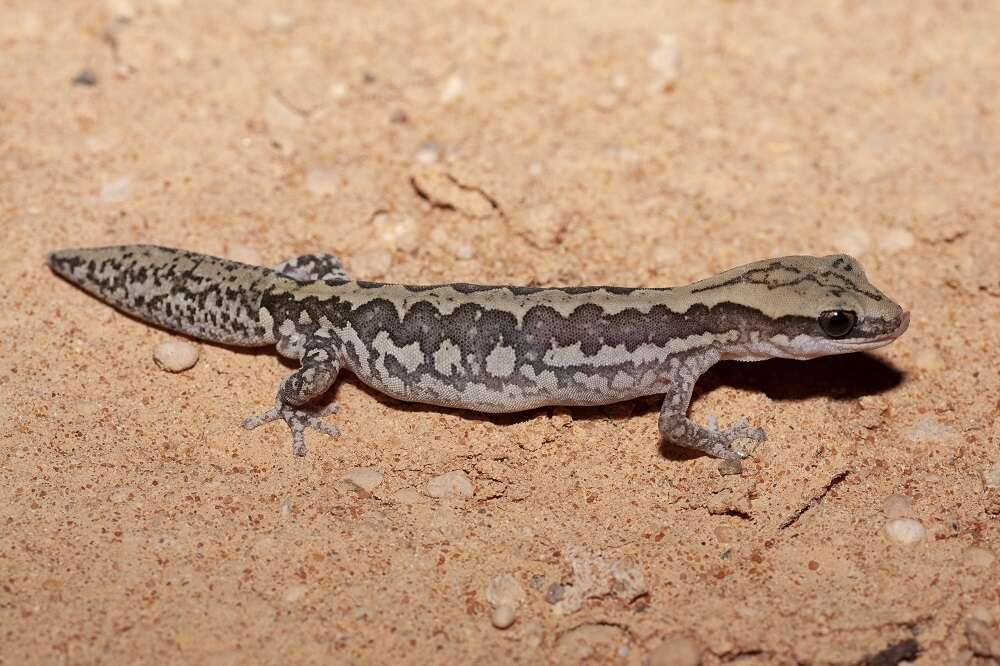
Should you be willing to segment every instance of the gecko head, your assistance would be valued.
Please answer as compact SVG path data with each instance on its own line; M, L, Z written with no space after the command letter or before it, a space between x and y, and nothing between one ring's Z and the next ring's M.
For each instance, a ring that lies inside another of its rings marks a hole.
M822 257L798 256L757 262L733 271L736 291L746 294L746 305L758 309L763 319L748 331L749 341L744 341L736 354L726 354L731 358L748 358L779 357L801 359L873 349L890 343L905 332L909 323L909 313L870 283L858 261L848 255L833 255Z

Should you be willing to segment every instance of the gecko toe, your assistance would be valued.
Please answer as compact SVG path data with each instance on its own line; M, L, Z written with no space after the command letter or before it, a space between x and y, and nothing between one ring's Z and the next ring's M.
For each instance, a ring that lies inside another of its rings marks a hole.
M337 427L322 420L320 416L337 413L340 406L334 403L317 412L311 411L279 402L276 406L259 415L249 417L243 421L242 425L246 430L251 430L261 425L278 420L283 420L288 426L292 434L292 446L293 454L300 457L305 455L307 448L305 442L304 433L307 428L312 428L330 436L336 437L341 434Z

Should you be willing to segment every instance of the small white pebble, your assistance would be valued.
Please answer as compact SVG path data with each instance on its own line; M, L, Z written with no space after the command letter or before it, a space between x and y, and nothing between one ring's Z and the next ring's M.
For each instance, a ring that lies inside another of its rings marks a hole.
M341 99L345 97L348 93L348 89L346 84L342 82L336 82L330 86L329 92L330 96L335 99Z
M883 502L883 510L887 517L891 519L896 518L907 518L913 516L912 500L910 497L898 494L887 496Z
M424 142L417 151L414 156L415 161L422 164L432 164L438 161L440 154L440 148L436 143L430 142Z
M378 236L388 247L408 252L415 251L419 246L419 226L414 218L406 214L393 212L379 212L372 218L372 223Z
M463 470L455 470L434 477L427 484L426 489L427 495L436 498L469 498L473 496L474 490L472 482Z
M198 360L199 356L198 348L184 340L167 340L157 344L153 351L154 362L162 369L171 372L181 372L194 366Z
M979 568L989 568L996 560L996 555L989 549L978 547L970 547L964 552L963 557L964 562L969 566Z
M115 19L126 21L132 20L135 15L135 10L133 4L128 0L106 0L106 6L108 11L112 14Z
M442 88L440 95L440 101L443 103L449 103L463 94L465 86L465 82L462 76L456 73L449 77Z
M304 585L299 584L289 586L286 590L284 597L285 603L294 603L302 599L308 591L308 587Z
M1000 488L1000 459L999 461L994 462L990 469L989 469L983 473L984 482L987 488Z
M289 15L279 11L273 11L269 16L269 23L272 29L281 32L290 30L295 26L296 22L295 18Z
M456 259L463 260L469 260L475 256L475 250L469 243L452 243L449 248Z
M648 57L648 63L654 71L656 78L653 85L654 92L668 90L676 83L679 73L681 62L681 52L678 36L673 34L661 34L658 38L657 46L651 51Z
M318 196L322 196L334 194L339 191L339 179L337 173L334 169L323 167L313 167L307 172L306 181L306 188L310 193Z
M886 536L891 540L897 543L905 545L910 545L918 543L922 541L926 538L927 534L926 530L920 522L911 518L895 518L887 521L884 528Z
M131 178L128 176L124 176L106 183L101 187L100 198L103 203L114 203L123 201L128 198L131 188Z
M899 228L894 228L886 231L882 234L879 243L880 248L889 253L901 251L910 248L915 242L914 236L907 230Z
M384 479L384 475L380 472L372 468L360 467L350 468L342 477L342 480L353 485L361 490L369 493L381 484Z
M915 442L931 442L945 440L954 438L958 436L957 431L952 427L939 421L932 414L924 414L916 419L912 424L903 431L903 435L909 440Z
M486 600L495 608L490 618L493 625L500 629L505 629L511 626L514 622L517 610L526 599L526 595L520 583L510 574L501 574L492 579L485 592Z
M512 625L516 617L516 609L509 605L501 605L495 608L491 616L491 621L494 627L501 629L507 629Z

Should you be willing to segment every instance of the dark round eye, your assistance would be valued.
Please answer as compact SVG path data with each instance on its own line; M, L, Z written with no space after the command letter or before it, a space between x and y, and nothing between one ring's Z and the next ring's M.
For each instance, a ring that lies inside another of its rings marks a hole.
M821 313L819 320L819 324L825 334L831 338L842 338L848 335L854 328L857 322L857 316L853 311L841 310L832 310Z

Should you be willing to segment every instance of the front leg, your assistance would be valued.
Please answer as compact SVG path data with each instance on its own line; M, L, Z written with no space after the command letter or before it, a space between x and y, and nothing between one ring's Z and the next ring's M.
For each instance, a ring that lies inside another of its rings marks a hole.
M284 420L291 430L293 438L293 454L304 457L306 450L304 431L308 426L332 436L338 436L340 431L334 426L326 423L318 417L337 412L339 408L336 402L320 412L303 409L303 405L325 393L333 385L340 368L340 362L336 348L331 345L318 344L306 347L301 358L301 368L284 379L279 386L275 407L262 414L247 418L242 425L248 430L278 419Z
M690 356L683 360L679 359L671 363L670 385L666 393L659 417L659 428L662 438L673 444L703 452L714 457L730 460L740 460L751 454L755 446L742 450L732 447L735 440L748 439L758 444L766 440L766 434L762 429L751 426L745 418L725 430L708 429L695 423L686 416L695 384L700 375L720 359L717 352L710 351L696 356Z

